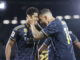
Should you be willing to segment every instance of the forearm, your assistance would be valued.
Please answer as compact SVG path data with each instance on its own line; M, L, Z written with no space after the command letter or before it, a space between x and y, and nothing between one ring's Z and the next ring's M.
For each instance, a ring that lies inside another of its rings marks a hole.
M10 60L11 52L11 47L12 46L8 45L7 44L5 52L6 58L6 60Z
M34 24L32 24L31 27L32 32L33 36L36 40L38 40L44 36L40 34L42 33L41 32L37 30Z
M5 52L6 58L6 60L10 60L11 53L11 49L15 41L11 40L9 40L6 46Z

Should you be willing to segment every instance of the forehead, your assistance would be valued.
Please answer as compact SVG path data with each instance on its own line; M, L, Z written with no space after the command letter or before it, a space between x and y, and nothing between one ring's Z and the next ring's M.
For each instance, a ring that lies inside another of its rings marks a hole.
M37 13L32 14L36 16L39 14Z
M44 15L39 15L39 17L44 17Z

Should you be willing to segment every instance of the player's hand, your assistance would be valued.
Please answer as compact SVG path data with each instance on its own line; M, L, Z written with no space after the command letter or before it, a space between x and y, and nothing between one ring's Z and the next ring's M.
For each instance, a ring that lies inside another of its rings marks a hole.
M31 17L27 16L27 23L30 24L32 23L32 21Z
M29 17L28 15L27 19L27 23L30 24L35 24L33 25L37 24L37 20L35 20L35 17L31 16L33 17Z

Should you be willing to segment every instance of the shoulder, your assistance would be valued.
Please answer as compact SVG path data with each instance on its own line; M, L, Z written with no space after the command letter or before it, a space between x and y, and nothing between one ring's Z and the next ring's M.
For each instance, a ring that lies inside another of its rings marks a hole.
M16 31L25 27L25 25L19 25L13 28L15 29L12 29Z

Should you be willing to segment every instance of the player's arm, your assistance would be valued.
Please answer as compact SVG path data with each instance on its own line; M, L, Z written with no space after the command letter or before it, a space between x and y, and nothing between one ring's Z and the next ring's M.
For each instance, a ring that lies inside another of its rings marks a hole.
M29 25L31 26L31 31L32 29L33 37L36 39L34 40L38 40L44 37L44 34L40 31L37 30L34 24Z
M59 32L59 27L56 27L58 26L54 23L49 24L47 27L46 27L40 31L37 30L34 24L29 24L31 25L31 29L33 34L33 37L37 40L42 39L40 38L48 37L54 34L55 33Z
M11 53L11 49L14 44L14 43L17 39L17 32L14 28L9 39L6 45L5 53L6 57L6 60L10 60Z
M75 35L73 35L74 39L75 40L71 39L73 40L73 44L79 49L80 49L80 43L78 39Z
M70 35L72 39L73 44L79 49L80 49L80 44L79 40L76 36L75 34L71 33L70 34Z
M6 59L6 60L10 60L11 53L11 49L15 41L11 40L10 39L7 43L5 51Z
M78 41L77 41L73 43L79 50L80 48L80 42Z

